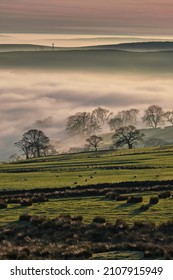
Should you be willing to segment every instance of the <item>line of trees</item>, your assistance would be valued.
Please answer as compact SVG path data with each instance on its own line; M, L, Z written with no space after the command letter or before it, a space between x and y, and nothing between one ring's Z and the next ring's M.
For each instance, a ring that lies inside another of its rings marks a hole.
M135 126L139 118L139 110L133 108L128 110L124 110L119 112L115 115L109 110L105 108L99 107L90 113L88 112L79 112L74 115L68 116L66 124L66 132L71 136L78 135L86 137L87 147L93 148L97 151L98 147L103 140L102 137L96 135L101 129L107 125L114 133L112 137L113 146L118 147L122 146L127 145L130 150L133 146L133 144L139 141L142 141L144 136ZM23 134L22 138L17 142L15 144L26 157L28 159L33 157L37 157L44 156L57 153L55 147L51 143L49 137L41 130L35 129L31 129ZM152 128L156 128L160 125L163 125L166 121L173 125L173 111L168 111L164 112L163 108L157 105L150 105L144 112L142 119L143 123L147 126ZM44 127L50 127L48 126L52 121L51 117L44 119ZM39 121L39 125L43 125L41 121ZM46 126L45 125L45 120L46 120Z
M111 131L115 131L119 128L123 126L136 125L139 120L139 110L134 108L128 110L124 110L119 112L115 115L109 110L105 108L97 107L92 113L86 112L79 112L74 115L69 116L66 123L66 130L69 135L89 135L93 134L97 132L106 125L110 128ZM157 128L158 126L162 125L166 122L173 124L173 111L168 111L164 112L163 108L157 105L151 105L145 110L143 115L141 119L145 126L153 128Z

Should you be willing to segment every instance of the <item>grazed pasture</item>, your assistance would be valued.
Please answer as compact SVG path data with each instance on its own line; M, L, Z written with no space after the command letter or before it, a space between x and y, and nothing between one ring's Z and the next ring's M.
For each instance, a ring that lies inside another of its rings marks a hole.
M88 152L84 153L68 154L36 159L31 159L27 161L0 165L0 189L6 189L10 190L19 189L46 188L56 188L69 186L74 187L77 185L86 185L102 183L110 183L126 181L139 181L152 180L150 181L172 180L173 168L173 146L166 146L168 147L137 149L130 150L110 151Z
M149 253L146 246L142 245L136 250L131 248L130 237L127 246L114 244L112 233L116 221L121 221L126 224L125 228L138 226L145 227L145 223L151 223L151 237L152 235L152 230L157 231L165 224L170 223L173 219L173 200L172 196L173 192L173 146L160 147L141 149L91 152L59 155L57 156L34 159L6 164L1 164L0 169L0 200L2 207L0 215L1 235L4 236L4 225L5 231L10 231L18 232L18 225L22 235L23 230L22 225L25 221L21 217L38 217L41 221L41 225L47 222L51 224L63 215L74 217L82 217L82 224L73 227L78 227L86 228L86 239L83 245L80 240L82 250L87 251L86 255L69 255L65 258L86 258L101 259L108 258L116 259L124 258L128 259L139 258L172 258L172 251L167 249L168 240L164 239L165 244L163 249L159 242L158 255L152 255L155 249L154 240L152 240L153 246ZM105 234L111 230L111 245L103 244L104 248L96 249L96 242L110 242L106 241L108 237L103 241L101 237L96 238L90 236L87 228L94 227L93 236L98 235L98 231L93 224L95 217L101 217L97 223L105 224ZM9 255L4 252L0 258L10 258L14 257L14 246L17 251L15 258L32 258L35 256L33 252L29 255L21 256L15 244L17 235L9 248ZM47 258L64 258L60 249L55 257L51 252ZM67 240L62 240L61 243L62 248L70 248ZM140 201L131 201L131 197L135 198L139 197ZM90 239L92 239L92 245L87 245ZM36 257L44 259L44 254ZM73 226L73 217L69 227ZM65 230L66 221L62 229ZM5 233L5 240L9 239ZM121 242L120 233L117 234ZM32 225L28 225L31 231ZM150 237L146 237L148 243ZM53 218L52 222L47 220ZM47 240L42 240L43 244ZM28 249L30 245L26 245Z

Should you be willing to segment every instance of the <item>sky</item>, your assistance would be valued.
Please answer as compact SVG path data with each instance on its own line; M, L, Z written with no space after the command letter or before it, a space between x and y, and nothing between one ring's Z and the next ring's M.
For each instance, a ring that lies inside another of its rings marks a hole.
M36 0L0 0L0 33L56 33L103 34L138 34L172 35L173 17L173 1L171 0L118 0L108 0L106 1L100 0Z

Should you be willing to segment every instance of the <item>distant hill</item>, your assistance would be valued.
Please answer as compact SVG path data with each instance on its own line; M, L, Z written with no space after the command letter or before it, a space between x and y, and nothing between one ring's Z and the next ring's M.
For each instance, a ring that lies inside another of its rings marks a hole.
M156 73L164 74L168 73L172 73L173 69L173 51L147 52L137 52L127 51L115 49L112 47L107 47L106 49L96 48L84 49L80 48L74 49L48 50L42 46L35 46L29 45L24 47L23 47L22 51L15 51L15 47L14 49L8 52L0 52L0 68L11 68L50 69L54 70L55 69L79 71L104 71L131 72ZM33 49L28 51L27 48L31 48ZM17 45L16 48L20 48Z
M112 49L116 50L133 51L168 51L173 50L173 42L169 41L163 41L161 42L141 42L125 43L117 44L105 45L93 46L86 48L89 49Z
M40 45L24 44L0 44L0 52L13 52L30 51L48 51L52 50L52 47Z
M114 44L98 45L94 46L74 47L54 47L55 52L59 50L63 51L78 50L78 51L85 50L110 50L129 51L133 51L137 52L144 51L173 51L173 41L152 41L150 42L140 42L126 43ZM0 52L4 52L23 51L51 51L53 47L49 46L40 45L28 44L0 44Z
M140 142L140 146L148 147L159 146L163 146L168 145L173 143L173 126L167 126L169 127L161 128L148 128L140 129L141 132L145 135L141 144ZM101 135L103 137L105 146L108 147L112 144L112 137L113 133L106 133Z

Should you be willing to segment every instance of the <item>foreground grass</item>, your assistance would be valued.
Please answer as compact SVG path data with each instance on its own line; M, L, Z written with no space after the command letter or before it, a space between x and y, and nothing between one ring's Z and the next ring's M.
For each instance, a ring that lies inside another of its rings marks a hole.
M173 259L173 238L172 236L173 222L169 222L157 225L153 223L138 221L130 225L121 219L117 219L113 223L109 223L103 218L95 217L92 222L87 224L82 222L82 217L72 217L69 215L60 215L53 219L47 217L43 217L27 215L22 215L16 223L8 225L4 227L0 227L0 259L16 260L21 259L54 259L58 260L79 259Z
M142 203L131 204L127 204L126 201L121 201L109 200L104 197L89 197L69 198L53 199L48 202L42 203L35 203L31 206L27 207L23 207L18 204L9 204L7 209L1 209L0 216L0 225L17 221L20 215L25 214L44 216L54 218L61 214L69 214L75 216L82 215L84 223L90 223L95 216L103 216L109 222L114 222L117 218L121 218L129 224L133 223L133 222L138 220L146 222L147 221L153 222L157 224L173 220L173 198L165 199L160 199L158 204L152 206L146 211L141 211L139 208L144 204L148 204L151 196L155 195L155 193L142 193L143 199Z
M73 188L77 186L89 186L84 190L88 190L90 185L94 185L94 196L82 195L83 187L76 197L72 196L73 189L68 196L68 191L61 196L50 196L47 202L34 203L30 206L22 206L16 202L8 201L8 207L0 211L1 259L71 259L89 259L112 259L173 258L173 248L169 246L172 239L171 235L173 216L173 198L159 199L158 204L150 205L148 210L142 211L140 207L149 203L150 197L158 195L156 188L144 189L142 193L139 184L136 195L143 196L143 202L130 204L125 201L110 200L105 194L100 195L97 188L97 184L124 182L136 182L149 181L159 185L159 181L170 180L167 187L163 181L161 186L172 192L173 169L173 147L163 148L141 149L117 151L105 151L63 155L36 159L10 164L0 164L0 187L2 203L5 196L2 191L7 191L6 202L9 196L14 197L17 192L10 192L10 190L27 190L21 192L21 199L29 197L30 190L37 195L37 188L60 188L69 186ZM104 217L107 221L102 224L94 224L93 219L97 216ZM69 213L72 218L56 218ZM72 219L78 216L82 216L84 221ZM131 187L128 196L135 195ZM116 191L116 187L112 184L111 190ZM25 216L24 220L20 220L21 215ZM41 197L45 194L39 190ZM133 240L137 230L137 238ZM128 190L128 185L124 185Z

